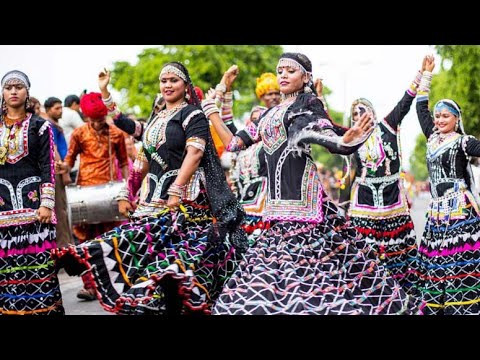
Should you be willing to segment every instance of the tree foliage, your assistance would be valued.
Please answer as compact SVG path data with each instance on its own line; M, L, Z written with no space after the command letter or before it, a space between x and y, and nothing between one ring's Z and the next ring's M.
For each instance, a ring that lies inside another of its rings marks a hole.
M414 175L415 179L421 181L425 181L428 176L428 172L426 164L426 138L423 133L418 135L415 146L414 150L410 157L410 172Z
M327 149L320 145L312 144L312 156L315 161L325 165L326 168L331 169L335 167L342 169L343 167L343 158L339 155L330 153ZM343 118L343 113L334 110L329 107L329 114L332 119L338 124L342 124ZM332 91L328 88L324 86L323 91L325 97L328 98L328 96Z
M121 106L122 110L129 111L136 110L139 116L149 115L155 95L159 92L159 74L163 64L172 61L180 61L186 66L194 84L200 87L204 92L218 84L224 72L233 64L237 64L241 70L235 84L235 95L234 114L242 114L249 111L254 104L258 103L255 93L256 78L265 72L274 72L279 57L283 51L281 46L269 45L242 46L238 45L166 45L155 48L149 48L142 51L138 56L138 62L134 65L123 61L115 62L112 72L112 86L122 94L123 102Z
M480 46L474 45L437 45L436 49L441 58L439 73L434 75L432 82L429 105L431 110L435 103L442 98L448 98L456 101L462 109L464 126L467 133L479 137L480 131ZM417 139L414 152L410 158L410 163L411 169L417 180L425 180L428 175L426 164L426 140L424 135L420 134Z
M432 106L439 100L443 98L449 98L454 100L459 104L462 109L462 115L466 132L477 137L480 136L480 46L476 45L440 45L435 47L442 60L439 74L434 76L432 83L430 107ZM447 64L452 66L447 70L446 66Z

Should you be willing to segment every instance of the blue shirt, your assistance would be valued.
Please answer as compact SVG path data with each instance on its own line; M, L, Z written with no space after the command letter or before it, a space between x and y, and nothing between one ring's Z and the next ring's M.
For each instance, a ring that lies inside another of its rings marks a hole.
M68 150L66 140L64 135L63 132L60 132L57 127L52 125L54 140L54 142L57 147L57 149L61 158L61 160L64 160Z

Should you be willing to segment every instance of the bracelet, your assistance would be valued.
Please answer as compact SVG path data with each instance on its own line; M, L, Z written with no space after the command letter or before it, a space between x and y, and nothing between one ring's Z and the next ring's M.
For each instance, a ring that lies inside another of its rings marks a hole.
M171 196L176 196L180 198L182 198L186 188L186 185L180 185L173 183L172 183L169 188L167 192L168 195Z
M220 83L216 85L215 90L215 91L219 91L220 92L225 93L227 89L225 84L221 83Z
M106 99L102 98L103 103L104 103L107 108L114 103L113 102L112 96L110 93L110 96Z
M419 70L416 75L416 76L413 81L414 84L418 87L420 84L422 77L422 72Z
M130 193L127 184L125 184L120 190L118 194L114 198L114 200L118 201L122 200L129 201Z
M427 71L424 71L420 84L418 88L418 92L422 94L428 93L429 92L432 79L433 76L431 72Z
M204 113L207 118L212 114L216 112L217 113L219 113L219 110L215 103L215 100L213 99L207 99L203 101L202 102L201 106Z

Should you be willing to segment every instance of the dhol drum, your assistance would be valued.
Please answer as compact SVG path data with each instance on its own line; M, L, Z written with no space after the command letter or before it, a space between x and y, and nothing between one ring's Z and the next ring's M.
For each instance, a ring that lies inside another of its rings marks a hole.
M124 187L124 182L110 182L105 184L88 186L72 185L66 187L66 192L68 207L68 213L71 225L84 224L93 224L116 221L127 220L118 210L118 204L115 198L119 193L123 185Z

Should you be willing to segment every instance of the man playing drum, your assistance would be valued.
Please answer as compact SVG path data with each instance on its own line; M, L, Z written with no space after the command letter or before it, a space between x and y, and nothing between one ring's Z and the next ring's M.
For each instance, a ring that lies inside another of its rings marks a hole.
M83 113L88 120L86 124L74 130L72 134L67 155L64 163L56 163L56 170L70 170L73 166L78 155L80 155L80 164L77 181L77 185L85 186L105 184L114 180L117 170L114 161L116 157L124 179L128 179L128 161L124 137L122 131L115 127L106 123L107 107L102 103L101 93L90 93L83 96L80 102L80 106ZM112 229L120 224L119 222L105 222L94 224L81 224L73 226L73 232L80 244L99 235ZM77 293L77 297L86 300L95 300L95 294L92 288L90 273L82 276L84 288Z

